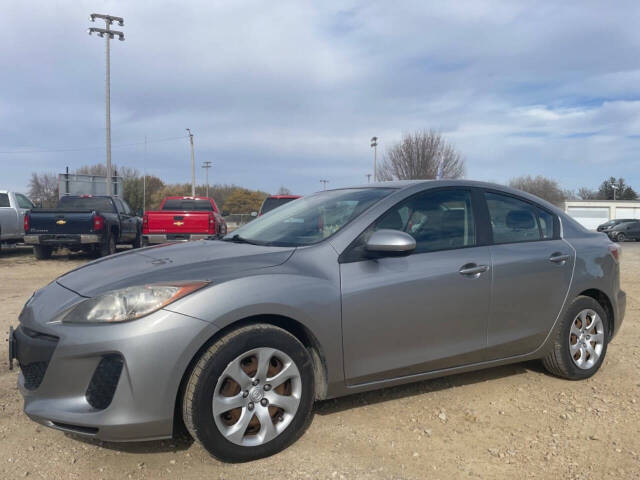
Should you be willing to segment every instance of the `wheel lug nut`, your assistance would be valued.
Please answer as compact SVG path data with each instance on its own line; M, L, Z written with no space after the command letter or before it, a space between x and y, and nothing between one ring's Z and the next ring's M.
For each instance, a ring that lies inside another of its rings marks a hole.
M254 408L254 403L252 402L250 402L247 407L249 411L252 411Z
M269 384L265 384L263 388L266 392L267 391L271 390L271 386Z
M244 390L242 396L243 394L243 398L247 398L249 393L247 390Z
M266 407L268 404L268 400L266 398L262 398L260 402L263 407Z
M258 379L254 379L252 382L253 387L254 386L257 386L259 384L259 380Z

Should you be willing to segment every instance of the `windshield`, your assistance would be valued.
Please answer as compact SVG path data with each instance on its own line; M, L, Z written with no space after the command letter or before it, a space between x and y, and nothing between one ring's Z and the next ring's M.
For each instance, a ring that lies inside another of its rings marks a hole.
M372 205L392 192L391 188L361 188L326 191L283 205L260 217L226 236L224 240L240 240L262 245L285 246L301 246L313 244L322 241L337 232L351 220L355 218Z
M83 197L65 196L60 199L56 208L70 210L94 210L104 212L115 212L113 204L110 198L106 197Z

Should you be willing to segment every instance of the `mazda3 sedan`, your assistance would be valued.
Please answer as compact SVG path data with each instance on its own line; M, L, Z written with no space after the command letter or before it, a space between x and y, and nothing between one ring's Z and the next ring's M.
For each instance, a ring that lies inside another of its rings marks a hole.
M213 456L226 461L246 461L274 454L294 442L310 423L314 401L445 375L539 358L552 374L571 380L587 379L601 367L609 342L622 324L626 301L619 284L619 247L603 235L587 231L557 208L534 196L500 186L470 181L416 181L384 183L319 192L276 209L223 238L145 248L101 259L71 271L35 293L20 314L20 325L10 336L10 356L20 363L19 387L24 397L25 414L48 427L113 442L167 438L183 425Z

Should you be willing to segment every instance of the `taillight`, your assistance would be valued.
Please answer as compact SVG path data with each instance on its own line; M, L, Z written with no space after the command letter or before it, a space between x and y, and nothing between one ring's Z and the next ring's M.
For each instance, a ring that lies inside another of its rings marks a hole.
M143 224L142 229L143 227L143 233L148 233L148 224L149 226L148 214L145 213L143 216Z
M214 214L209 214L209 233L213 234L217 233L215 231L215 219L213 215Z
M25 214L24 217L24 232L27 234L30 228L30 218L29 214Z
M98 215L94 215L93 220L93 230L95 231L99 231L103 229L104 227L104 219L102 216Z
M621 251L621 247L617 244L610 244L608 247L609 251L616 262L620 262Z

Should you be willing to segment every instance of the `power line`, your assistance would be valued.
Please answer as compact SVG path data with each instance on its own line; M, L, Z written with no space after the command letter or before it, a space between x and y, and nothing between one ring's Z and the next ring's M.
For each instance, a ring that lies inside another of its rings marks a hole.
M86 147L68 148L54 149L24 150L0 151L0 154L21 154L44 153L72 152L79 151L86 151L90 150L103 149L105 146L94 146L92 147ZM148 140L146 143L156 143L177 140L184 140L184 135L179 137L170 137L162 139L152 140ZM140 142L136 142L112 145L112 148L118 148L142 145L145 145L144 141Z

